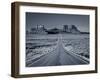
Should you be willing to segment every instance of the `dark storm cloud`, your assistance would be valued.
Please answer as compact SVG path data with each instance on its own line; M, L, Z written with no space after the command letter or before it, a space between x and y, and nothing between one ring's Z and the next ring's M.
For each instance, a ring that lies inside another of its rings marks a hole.
M60 28L60 29L64 27L62 26L66 24L71 25L76 25L77 27L80 31L89 32L89 15L80 15L66 14L53 14L49 13L51 14L47 13L31 13L27 12L26 15L26 29L29 29L33 27L36 27L36 25L44 25L45 27L46 28L50 28L48 29L55 27Z

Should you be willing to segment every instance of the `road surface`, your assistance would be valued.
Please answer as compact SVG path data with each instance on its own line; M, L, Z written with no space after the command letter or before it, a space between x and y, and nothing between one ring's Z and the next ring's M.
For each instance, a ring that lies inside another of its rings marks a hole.
M73 55L65 50L62 42L62 37L60 33L59 35L56 49L51 52L48 53L37 58L32 60L30 64L30 62L26 64L28 65L25 66L29 67L42 66L50 66L65 65L74 65L83 64L87 64L87 62L82 59L83 58L77 57L74 55Z

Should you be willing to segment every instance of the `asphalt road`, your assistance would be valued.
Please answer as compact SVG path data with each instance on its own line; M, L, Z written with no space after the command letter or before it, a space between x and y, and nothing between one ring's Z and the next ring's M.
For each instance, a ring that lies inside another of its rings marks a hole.
M56 49L51 52L44 55L38 58L33 60L30 64L27 65L27 67L43 66L51 66L64 65L73 65L84 64L88 64L86 62L79 57L77 57L73 55L70 54L72 53L67 52L64 48L62 41L62 36L60 35L59 34L58 41Z

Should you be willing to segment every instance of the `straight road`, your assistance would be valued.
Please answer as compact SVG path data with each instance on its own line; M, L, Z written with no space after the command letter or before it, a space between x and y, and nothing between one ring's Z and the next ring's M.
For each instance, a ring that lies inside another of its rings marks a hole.
M32 62L26 66L29 67L42 66L51 66L64 65L73 65L84 64L88 64L86 62L79 57L74 56L74 54L72 57L71 53L67 52L64 48L62 40L62 38L61 34L59 34L58 39L57 45L56 49L51 52L44 55L38 58L33 60L33 62Z

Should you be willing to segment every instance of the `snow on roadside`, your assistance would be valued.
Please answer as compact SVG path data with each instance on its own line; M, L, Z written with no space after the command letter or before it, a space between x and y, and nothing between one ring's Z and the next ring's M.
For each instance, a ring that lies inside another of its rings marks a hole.
M53 47L41 47L37 49L33 49L30 53L28 53L26 58L26 62L29 61L30 61L44 55L47 54L52 51L57 47L55 46L51 46Z

